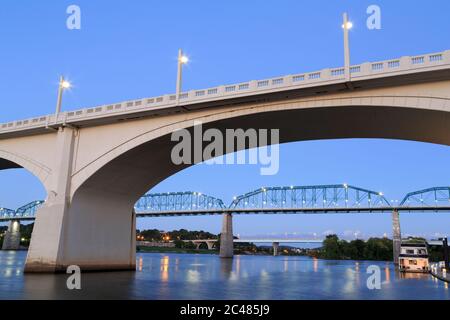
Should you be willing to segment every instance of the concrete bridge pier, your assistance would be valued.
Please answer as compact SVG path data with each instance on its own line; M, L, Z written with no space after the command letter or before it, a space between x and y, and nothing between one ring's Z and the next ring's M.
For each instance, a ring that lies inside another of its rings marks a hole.
M77 129L66 127L60 127L57 133L53 155L55 160L54 174L49 183L48 199L40 209L37 215L25 266L25 272L36 272L45 273L65 272L69 265L78 265L82 271L127 270L135 270L136 234L136 217L133 211L133 201L126 192L114 193L106 188L97 188L91 187L79 188L75 194L71 195L73 155L75 142L79 136Z
M214 242L210 241L206 241L204 242L199 242L195 243L197 251L198 250L199 250L202 244L206 244L208 250L213 250L214 244Z
M393 238L393 250L394 264L397 265L399 264L399 258L401 247L401 237L400 220L399 211L395 209L392 213Z
M273 245L273 256L277 256L278 254L279 246L279 242L273 242L272 247Z
M206 242L208 250L213 250L214 248L214 242L208 241Z
M223 222L221 235L220 242L220 254L219 254L221 258L233 258L233 237L232 218L232 214L230 213L226 213L224 214L223 215Z
M14 221L10 221L10 223L7 232L6 230L5 236L3 242L2 250L18 250L20 247L20 241L21 237L20 230L20 221L16 220L12 220Z

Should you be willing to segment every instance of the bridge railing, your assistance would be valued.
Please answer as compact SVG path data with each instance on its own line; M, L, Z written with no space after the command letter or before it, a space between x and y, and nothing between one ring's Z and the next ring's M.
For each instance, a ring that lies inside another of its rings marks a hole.
M317 71L246 82L184 92L179 95L180 104L190 104L249 95L297 89L324 84L338 83L346 80L344 67L338 67ZM177 105L177 98L174 93L161 96L127 101L119 103L98 106L60 113L56 119L54 115L44 116L0 124L0 134L6 132L45 126L93 118L111 116L118 113L134 112L161 109ZM399 72L420 70L429 67L450 65L450 50L442 52L409 57L405 57L376 62L365 63L351 66L350 72L354 80L391 75L394 75Z

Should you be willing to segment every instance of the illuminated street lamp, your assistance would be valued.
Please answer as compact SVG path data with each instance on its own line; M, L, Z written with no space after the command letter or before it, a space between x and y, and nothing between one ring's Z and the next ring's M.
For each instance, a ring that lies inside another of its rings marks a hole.
M348 19L348 14L344 12L343 17L343 23L342 27L344 31L344 53L345 67L345 71L346 79L349 81L351 77L350 70L350 57L349 36L349 31L353 26L352 21L351 23Z
M56 109L55 115L58 116L58 115L61 111L62 100L63 92L71 88L71 84L69 81L65 80L63 76L60 77L60 78L58 90L58 95Z
M182 88L182 67L189 62L189 58L185 55L183 53L182 49L179 49L178 56L178 70L177 75L176 94L176 99L177 103L178 103L180 95Z

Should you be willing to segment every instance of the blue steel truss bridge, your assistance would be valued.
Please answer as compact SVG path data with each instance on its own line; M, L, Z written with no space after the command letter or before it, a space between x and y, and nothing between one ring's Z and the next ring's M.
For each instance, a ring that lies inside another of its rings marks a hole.
M281 187L263 187L234 198L230 205L226 206L222 200L199 192L176 192L147 194L138 200L134 208L137 217L156 217L210 215L235 214L320 214L343 213L371 213L396 211L401 212L450 212L450 187L435 187L409 193L398 203L388 201L383 193L345 184L338 184L334 185L295 186ZM0 221L21 220L34 220L39 207L43 205L46 201L34 201L16 210L0 208Z

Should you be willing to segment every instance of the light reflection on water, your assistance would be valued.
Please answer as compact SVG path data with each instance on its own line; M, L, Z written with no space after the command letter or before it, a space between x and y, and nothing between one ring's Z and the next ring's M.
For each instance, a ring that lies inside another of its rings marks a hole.
M136 265L136 272L82 273L82 291L70 291L65 288L68 275L24 275L22 271L27 252L2 252L0 254L0 299L162 299L450 299L448 285L428 275L420 274L400 274L394 270L392 264L384 262L332 261L313 259L305 257L237 256L233 259L221 259L214 255L150 254L137 254ZM367 290L366 280L371 275L366 273L367 267L373 264L379 265L381 272L382 290Z

